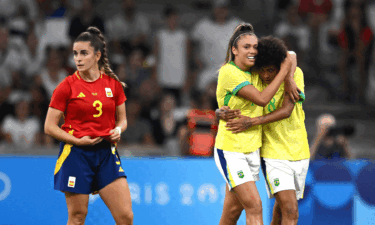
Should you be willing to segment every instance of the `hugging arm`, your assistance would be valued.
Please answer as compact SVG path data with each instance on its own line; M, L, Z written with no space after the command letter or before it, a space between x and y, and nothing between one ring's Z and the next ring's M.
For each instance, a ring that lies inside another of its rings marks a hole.
M289 95L285 94L285 95L282 107L281 107L273 112L270 113L263 116L252 118L245 116L243 116L237 113L237 117L240 119L231 119L227 122L226 126L228 131L229 130L234 133L238 133L246 130L253 126L265 124L281 120L287 118L289 118L293 110L295 105L293 101L290 97Z
M288 75L292 65L292 57L288 53L287 57L281 65L280 71L279 72L271 83L261 92L257 90L254 86L250 85L248 85L242 88L238 91L237 95L241 97L251 101L255 104L263 107L267 105L274 95L275 95L283 81L284 81L286 76Z

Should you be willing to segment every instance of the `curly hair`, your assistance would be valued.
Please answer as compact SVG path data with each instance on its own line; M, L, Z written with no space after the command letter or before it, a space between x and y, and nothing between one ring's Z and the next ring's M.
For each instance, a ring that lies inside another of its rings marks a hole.
M256 68L261 68L269 66L276 66L279 70L281 65L281 64L285 59L287 55L287 48L285 44L281 39L271 36L266 36L268 37L263 37L259 39L258 46L258 53L256 57L256 61L255 64Z

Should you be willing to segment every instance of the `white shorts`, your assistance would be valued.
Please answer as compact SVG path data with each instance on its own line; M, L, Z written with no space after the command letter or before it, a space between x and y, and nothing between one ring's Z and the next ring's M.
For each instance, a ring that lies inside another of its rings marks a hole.
M273 198L275 193L286 190L295 190L296 194L297 200L303 198L305 183L306 178L310 159L305 159L296 161L282 160L265 158L261 158L262 168L263 173L266 181L266 187L269 198Z
M225 151L218 149L215 146L214 155L215 161L218 168L221 173L226 181L230 190L235 187L247 182L252 181L259 181L260 161L260 157L259 148L257 151L245 154L246 153L241 153L235 152Z

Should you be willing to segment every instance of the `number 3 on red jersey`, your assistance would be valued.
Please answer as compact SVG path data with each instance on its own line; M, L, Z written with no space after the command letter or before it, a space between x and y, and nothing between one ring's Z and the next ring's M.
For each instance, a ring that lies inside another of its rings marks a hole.
M96 118L101 116L103 112L102 111L102 102L98 100L97 100L93 102L93 107L96 107L96 110L98 110L98 113L93 115L93 117L94 117Z

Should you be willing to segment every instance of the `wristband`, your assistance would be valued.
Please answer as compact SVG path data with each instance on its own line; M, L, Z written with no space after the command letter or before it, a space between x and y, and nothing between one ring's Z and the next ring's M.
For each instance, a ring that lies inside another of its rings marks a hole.
M115 128L115 131L116 129L121 136L121 126L120 128L119 126Z

